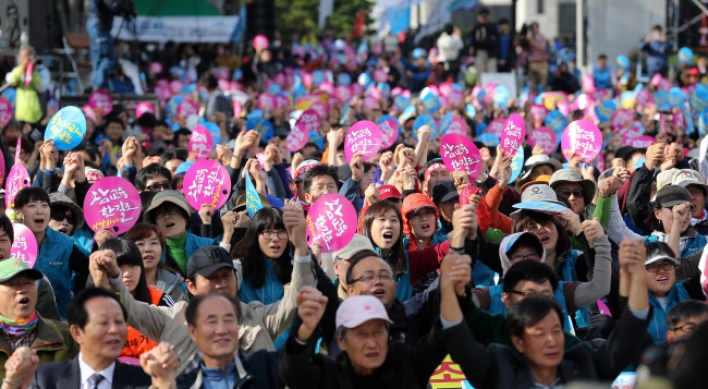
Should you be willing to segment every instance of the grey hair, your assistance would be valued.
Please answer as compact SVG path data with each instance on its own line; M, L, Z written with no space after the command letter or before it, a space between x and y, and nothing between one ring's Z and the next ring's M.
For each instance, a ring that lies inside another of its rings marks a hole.
M36 56L36 52L33 46L29 45L22 45L19 50L20 51L29 51L30 54L34 56L35 54Z

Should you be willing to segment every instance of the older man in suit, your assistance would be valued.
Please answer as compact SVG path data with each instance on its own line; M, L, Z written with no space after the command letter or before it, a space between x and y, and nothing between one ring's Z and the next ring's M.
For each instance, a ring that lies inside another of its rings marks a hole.
M114 293L98 288L87 288L75 296L69 304L67 314L71 335L80 348L79 356L69 361L50 363L40 365L35 351L25 347L16 350L6 364L7 374L1 389L25 389L31 386L38 389L98 389L149 388L151 380L140 367L124 364L117 361L126 341L127 329L127 313Z

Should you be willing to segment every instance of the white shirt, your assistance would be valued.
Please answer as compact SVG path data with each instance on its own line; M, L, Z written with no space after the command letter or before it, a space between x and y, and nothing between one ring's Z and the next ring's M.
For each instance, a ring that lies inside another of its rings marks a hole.
M444 62L457 60L459 55L459 51L464 47L464 43L462 42L461 38L454 34L453 35L449 35L443 32L437 41L437 45L439 53L438 56L438 60Z
M78 361L79 363L81 377L80 378L80 389L94 389L94 382L90 378L93 374L98 373L105 378L98 384L98 389L112 389L112 381L116 363L114 362L105 369L101 371L97 372L84 362L82 354L79 353Z

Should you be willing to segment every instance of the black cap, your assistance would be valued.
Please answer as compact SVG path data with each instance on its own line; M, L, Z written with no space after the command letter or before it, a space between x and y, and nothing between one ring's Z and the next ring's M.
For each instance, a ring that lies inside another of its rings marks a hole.
M667 185L662 187L657 193L655 203L663 207L670 207L686 203L691 203L692 201L690 194L686 188L681 186L675 185Z
M209 245L198 249L188 260L186 270L186 275L188 279L192 279L198 274L204 277L208 277L217 270L224 267L234 268L232 259L229 253L223 248L219 246Z
M459 197L459 193L458 193L453 180L441 180L436 183L433 187L432 192L432 199L435 204L439 204L451 200L456 197Z

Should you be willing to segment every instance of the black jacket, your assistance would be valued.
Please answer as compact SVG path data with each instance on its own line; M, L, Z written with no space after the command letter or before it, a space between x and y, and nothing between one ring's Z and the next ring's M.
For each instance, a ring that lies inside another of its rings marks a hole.
M642 321L627 311L617 323L608 340L601 347L594 347L589 343L583 342L572 347L566 351L559 367L558 373L564 384L577 380L600 381L613 381L624 368L634 361L651 319L652 313L650 310L648 317ZM496 388L510 388L521 389L532 388L531 376L525 363L516 358L509 346L492 343L486 348L475 340L468 326L458 329L455 337L445 342L452 359L458 363L470 383L477 389Z
M78 360L79 356L69 361L51 363L39 365L34 375L34 379L33 388L42 389L50 389L81 388L81 374ZM116 361L115 369L112 379L112 389L148 388L151 384L151 378L145 373L141 367L124 364Z
M239 371L238 367L236 368L234 389L279 389L284 387L278 375L277 365L279 352L269 352L261 350L249 356L238 356L243 370ZM198 378L201 383L198 387L204 388L202 373L201 368L197 368L188 373L177 378L177 389L189 389L196 383Z
M474 47L475 51L480 50L486 50L490 58L494 58L498 57L499 45L499 34L496 25L492 23L485 24L476 24L470 34L471 46Z
M366 377L356 376L346 355L343 353L335 360L323 354L314 354L314 349L317 343L317 334L312 335L305 346L300 344L294 339L299 327L293 326L288 339L281 353L278 369L279 374L285 385L292 389L328 388L335 389L356 389L354 382L363 381ZM388 389L399 388L406 389L427 388L429 378L447 354L445 342L453 342L460 328L468 326L463 322L451 328L441 331L436 328L420 340L414 349L400 342L390 342L384 364L375 373Z

